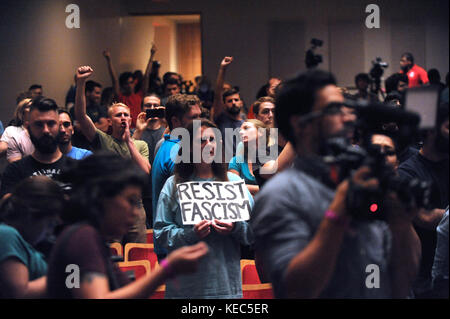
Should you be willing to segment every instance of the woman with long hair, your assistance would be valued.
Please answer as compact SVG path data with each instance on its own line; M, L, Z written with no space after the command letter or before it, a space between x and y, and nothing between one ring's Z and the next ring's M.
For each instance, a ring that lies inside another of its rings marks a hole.
M72 183L72 191L70 198L69 212L64 217L65 223L72 223L60 235L53 249L48 271L48 293L51 298L112 298L116 299L129 298L147 298L168 278L176 274L195 271L197 262L208 250L207 246L203 243L175 251L160 263L160 267L143 277L130 283L128 279L111 260L110 251L108 244L112 239L123 237L138 217L141 193L146 184L147 176L129 159L125 159L114 154L100 152L76 163L61 175L61 180ZM80 287L76 289L70 289L66 284L68 274L66 270L67 265L76 265L79 270Z
M183 246L194 244L202 240L209 245L209 253L199 264L199 272L178 277L166 284L166 298L242 298L242 288L240 266L240 243L250 245L253 240L253 235L247 221L227 222L214 219L209 220L205 219L194 225L187 225L183 224L179 195L177 191L177 184L188 182L209 183L213 182L242 181L239 177L226 171L226 164L222 163L219 153L217 137L218 127L206 118L199 121L195 119L187 128L190 138L184 138L179 152L179 162L175 166L175 174L167 180L161 192L158 202L154 231L156 242L170 252ZM249 192L243 187L243 193L250 206L253 207L253 200ZM195 161L194 150L201 150L200 160ZM187 160L183 158L182 152L190 151Z

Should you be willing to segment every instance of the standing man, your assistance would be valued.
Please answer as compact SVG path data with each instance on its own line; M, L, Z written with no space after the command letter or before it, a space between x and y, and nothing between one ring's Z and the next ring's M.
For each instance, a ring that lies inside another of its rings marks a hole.
M30 86L28 90L30 92L31 98L33 100L43 96L43 92L42 85L38 84L34 84Z
M236 155L236 150L237 146L236 139L239 139L239 134L232 134L233 131L237 129L239 130L244 121L241 115L241 111L243 106L243 102L238 91L235 89L230 89L223 92L223 86L227 67L233 62L233 57L224 57L220 65L219 71L216 83L215 95L213 104L211 110L211 120L217 124L221 132L223 141L225 144L226 161L230 159ZM232 146L232 151L228 148ZM227 135L225 131L229 132Z
M110 151L124 157L131 158L146 174L150 174L151 166L148 160L148 148L145 142L132 139L130 133L130 127L131 121L130 110L125 104L119 103L114 104L109 108L108 115L108 120L111 126L111 136L96 128L93 122L86 114L86 102L84 93L86 80L93 72L92 68L88 66L84 66L77 69L76 78L77 86L75 106L75 114L80 124L80 128L82 132L95 149L101 149ZM141 214L133 227L124 239L124 242L137 242L146 243L146 219L144 207L141 205Z
M152 93L145 96L143 100L142 113L140 113L136 122L136 129L132 137L137 140L142 140L147 143L149 150L149 161L152 166L155 153L155 148L157 144L162 138L166 128L163 122L165 118L155 117L147 117L146 110L156 110L158 109L164 111L165 108L160 106L160 97ZM151 182L149 187L143 190L143 202L147 218L147 227L152 229L153 225L152 201Z
M324 146L329 138L345 137L345 124L342 114L336 104L345 101L331 73L316 70L311 70L284 83L277 97L275 117L281 132L294 147L297 154L294 166L274 176L259 192L252 214L251 225L255 235L255 254L260 274L272 283L276 298L406 298L418 268L420 255L420 242L411 223L415 211L408 211L390 194L385 199L386 207L389 211L387 222L355 218L355 213L348 205L347 194L354 189L373 189L378 187L378 180L369 177L370 169L366 166L357 170L353 176L337 185L331 176L331 169L324 160ZM376 268L379 285L367 284L371 267Z
M150 52L150 56L144 76L141 91L135 92L136 80L132 72L125 72L120 75L119 80L118 79L112 63L109 51L104 51L103 54L106 60L112 83L118 101L126 105L130 108L132 121L131 128L135 128L137 116L141 111L141 105L144 94L147 92L149 85L149 78L153 63L154 56L156 52L156 47L153 43Z
M401 67L400 73L407 74L409 81L409 88L416 87L428 83L429 81L427 73L423 68L414 63L414 58L412 54L408 52L402 54L400 61L400 69Z
M44 175L53 178L59 175L67 160L58 147L57 139L59 131L59 126L58 107L54 100L40 97L34 100L30 107L28 131L32 142L34 146L34 150L32 154L8 165L5 170L1 182L1 196L12 192L13 188L22 180L31 176Z
M157 206L160 193L166 181L174 173L175 160L180 147L180 139L171 137L169 133L164 136L164 141L161 145L155 157L152 168L152 199L153 225L156 219ZM199 118L201 113L200 102L199 98L194 95L177 94L169 97L166 104L165 115L170 131L181 127L185 127L194 120ZM166 250L155 245L155 252L161 261L167 254Z
M88 156L92 155L92 152L88 150L76 147L72 145L72 137L74 133L73 123L70 115L66 110L58 110L59 116L59 132L57 140L58 140L58 146L62 153L71 158L77 160L81 160Z

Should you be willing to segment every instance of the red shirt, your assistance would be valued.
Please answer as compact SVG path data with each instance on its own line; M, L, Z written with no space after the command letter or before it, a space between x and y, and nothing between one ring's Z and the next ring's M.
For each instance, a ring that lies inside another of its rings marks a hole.
M143 97L143 93L144 92L140 91L127 96L126 95L120 94L118 98L119 102L120 102L128 106L130 109L132 120L131 128L135 128L137 116L141 113L141 106Z
M426 71L418 65L414 64L412 68L407 72L407 74L409 81L409 88L416 87L429 82L428 76ZM404 73L401 69L400 73Z

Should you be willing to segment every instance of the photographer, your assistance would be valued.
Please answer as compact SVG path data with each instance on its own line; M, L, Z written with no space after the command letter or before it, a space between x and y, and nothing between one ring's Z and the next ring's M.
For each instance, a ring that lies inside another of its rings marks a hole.
M331 168L325 164L323 157L327 139L345 135L345 126L341 110L329 103L341 103L344 99L332 75L322 71L309 71L285 83L277 96L275 116L282 135L295 146L297 157L294 166L273 177L257 195L251 223L256 237L256 259L261 277L269 279L273 286L276 298L405 298L409 293L410 285L415 276L420 256L420 243L411 223L415 211L406 211L393 194L389 194L384 202L389 214L388 221L369 221L351 217L360 212L351 212L347 205L348 190L358 187L363 189L376 188L379 180L367 177L370 172L368 167L359 168L350 180L345 180L336 187ZM378 285L370 289L367 269L369 265L378 267Z

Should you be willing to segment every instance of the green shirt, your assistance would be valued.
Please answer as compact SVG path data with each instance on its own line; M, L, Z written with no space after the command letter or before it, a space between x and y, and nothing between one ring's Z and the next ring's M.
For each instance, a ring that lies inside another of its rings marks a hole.
M93 144L94 148L98 150L102 149L103 150L107 150L126 158L131 158L130 152L126 142L117 139L112 136L105 133L98 129L96 129L96 135L94 139ZM142 156L148 160L149 156L149 151L147 143L145 141L132 139L133 142L136 148Z

